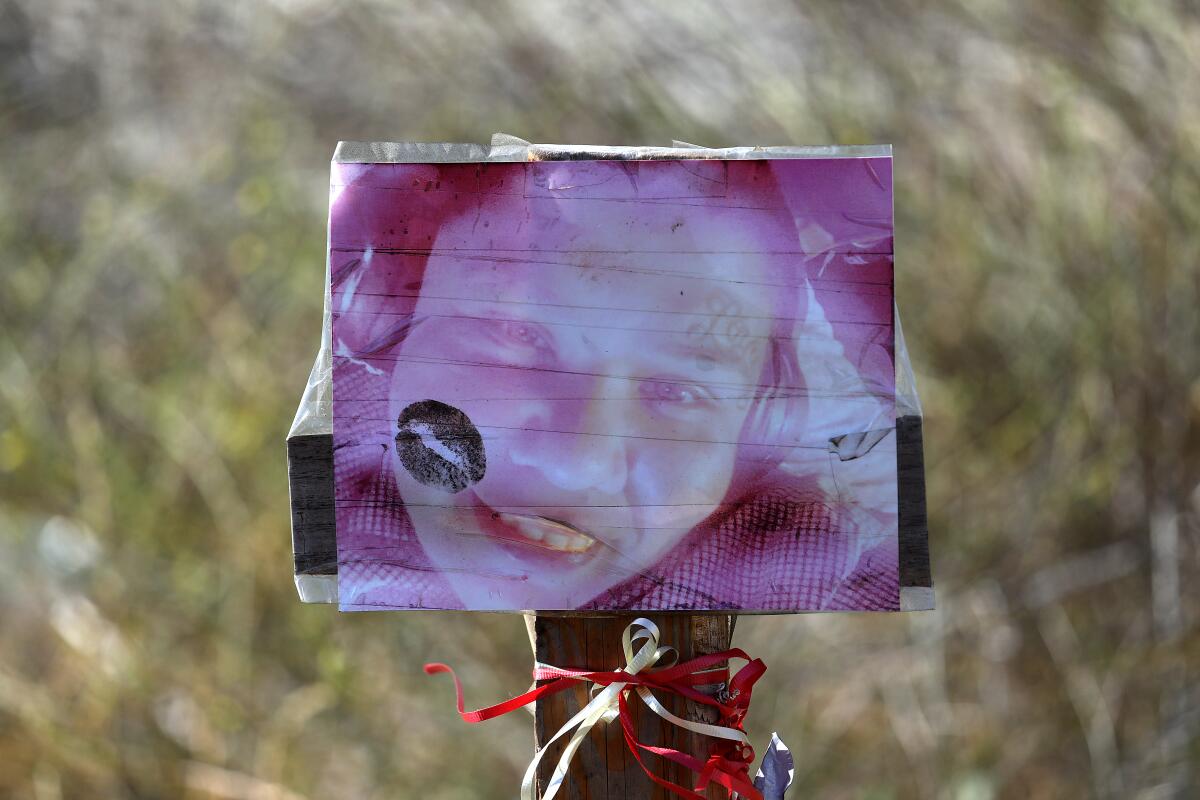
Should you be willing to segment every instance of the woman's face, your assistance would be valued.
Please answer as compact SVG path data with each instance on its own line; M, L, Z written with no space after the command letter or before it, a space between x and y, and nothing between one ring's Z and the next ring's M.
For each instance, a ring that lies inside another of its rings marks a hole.
M726 499L744 423L763 370L772 326L772 289L752 280L755 255L743 256L734 282L728 258L703 254L603 252L588 243L586 232L565 251L489 253L436 252L428 259L410 334L397 350L389 397L392 416L409 442L407 457L393 456L393 467L406 508L422 547L468 608L568 609L579 606L619 582L646 571ZM421 455L433 453L461 466L461 450L445 436L446 405L461 412L479 432L484 456L451 481L420 467ZM430 408L442 409L441 421L426 417Z

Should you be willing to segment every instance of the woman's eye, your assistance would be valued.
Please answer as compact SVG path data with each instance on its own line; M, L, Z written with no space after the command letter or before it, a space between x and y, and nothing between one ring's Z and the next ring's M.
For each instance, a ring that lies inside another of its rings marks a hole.
M480 354L485 354L488 360L506 364L531 365L554 357L554 341L539 324L521 321L487 318L472 320L473 327L464 330L465 335L457 338Z
M647 381L642 383L641 391L644 397L657 402L668 403L684 406L695 406L705 401L707 397L702 388L692 385L658 381Z
M535 324L511 321L502 322L498 332L501 339L509 344L528 349L541 351L550 349L550 342L541 327Z
M505 330L509 337L524 344L534 346L540 343L540 335L538 331L530 325L519 323L506 323Z

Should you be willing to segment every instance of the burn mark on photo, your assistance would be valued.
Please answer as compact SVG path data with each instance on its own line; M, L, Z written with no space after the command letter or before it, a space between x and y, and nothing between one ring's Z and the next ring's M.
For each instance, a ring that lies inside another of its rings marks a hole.
M398 433L395 438L399 460L413 479L424 485L440 489L449 493L458 493L483 479L486 469L486 459L482 438L478 430L466 414L453 406L434 400L423 400L411 404L402 411L397 420Z

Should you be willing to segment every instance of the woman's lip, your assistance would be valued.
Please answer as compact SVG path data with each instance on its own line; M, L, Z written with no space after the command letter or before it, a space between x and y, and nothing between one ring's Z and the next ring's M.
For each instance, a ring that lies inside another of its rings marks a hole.
M521 515L502 512L493 512L498 515L498 519L514 528L527 539L549 549L565 552L582 553L596 545L597 539L568 524L538 516Z
M487 533L499 539L538 548L539 550L574 554L583 554L594 548L598 542L596 538L566 523L541 516L497 511L476 497L475 513L482 529Z

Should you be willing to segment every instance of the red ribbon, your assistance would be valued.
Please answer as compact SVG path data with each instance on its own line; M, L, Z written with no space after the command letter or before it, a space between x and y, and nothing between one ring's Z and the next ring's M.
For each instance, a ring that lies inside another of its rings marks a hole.
M603 687L615 682L628 684L618 698L619 717L627 746L645 773L657 784L682 797L705 800L703 792L713 782L747 800L763 800L750 779L749 770L754 760L753 748L735 741L714 738L706 761L675 749L646 744L637 738L628 705L628 694L637 686L669 692L718 709L720 718L717 724L744 733L743 722L749 706L753 686L767 668L760 659L752 659L741 649L736 648L698 657L671 667L632 674L621 671L598 671L539 666L533 670L534 681L545 682L528 692L500 703L473 711L465 711L461 682L450 667L439 662L424 665L425 674L450 673L455 685L457 711L466 722L477 723L501 716L537 700L564 690L579 682L590 682ZM654 754L684 766L700 775L693 790L657 777L644 764L639 749ZM696 691L695 686L720 682L728 677L728 668L712 669L717 664L733 658L749 662L732 677L720 699Z

